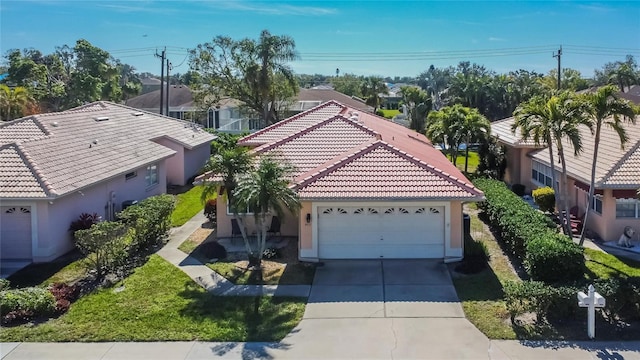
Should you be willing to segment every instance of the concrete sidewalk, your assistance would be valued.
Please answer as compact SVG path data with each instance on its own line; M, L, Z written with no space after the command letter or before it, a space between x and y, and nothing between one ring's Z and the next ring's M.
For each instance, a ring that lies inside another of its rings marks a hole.
M310 292L310 285L235 285L209 268L198 260L186 254L177 248L190 237L190 235L208 221L201 211L198 214L181 226L177 228L171 229L168 242L157 254L187 274L197 283L210 292L216 295L227 296L257 296L261 295L280 296L308 297Z
M339 322L328 320L304 320L297 329L280 343L161 342L143 343L119 342L97 343L0 343L0 352L2 360L53 359L69 360L110 359L183 359L187 360L210 359L484 359L490 360L525 359L589 360L598 359L617 359L640 360L640 341L630 342L566 342L548 341L544 342L488 340L468 339L465 333L452 336L448 332L442 335L435 327L442 324L424 322L422 327L407 326L416 320L408 319L352 319ZM352 332L353 328L365 329L367 325L374 325L368 334ZM328 336L316 336L315 331L330 328L330 332L322 331ZM360 324L360 322L379 322L376 324ZM347 325L345 329L334 326ZM419 330L431 330L435 332L423 332Z

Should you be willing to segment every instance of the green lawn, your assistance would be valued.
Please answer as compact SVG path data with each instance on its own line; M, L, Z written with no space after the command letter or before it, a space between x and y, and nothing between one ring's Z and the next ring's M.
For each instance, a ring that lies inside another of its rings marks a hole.
M400 110L394 110L380 109L380 111L382 111L384 117L390 119L392 119L395 115L399 115L401 113Z
M201 198L203 187L201 186L195 186L186 192L181 194L176 195L176 206L171 217L171 226L174 227L181 226L198 213L204 209L204 205Z
M305 298L259 297L217 297L208 293L177 268L154 254L145 265L139 268L129 277L111 288L107 288L85 296L72 305L68 313L58 318L36 325L25 325L3 328L0 334L0 341L5 342L19 341L60 342L99 341L278 341L291 331L299 322L304 312Z
M491 233L478 218L475 212L471 212L471 233L473 238L484 243L490 254L489 268L477 274L469 275L453 275L453 281L467 319L482 332L491 339L517 339L516 334L510 324L510 316L503 298L502 286L507 280L518 281L518 277L510 267L510 263Z
M587 272L586 278L609 278L613 276L617 276L640 277L640 262L635 261L628 259L621 258L596 250L585 248L585 253Z
M480 159L478 153L474 151L469 151L468 170L469 173L474 173L478 167ZM465 152L461 150L456 160L456 165L459 170L464 171L465 161ZM447 158L451 161L451 157L447 154Z

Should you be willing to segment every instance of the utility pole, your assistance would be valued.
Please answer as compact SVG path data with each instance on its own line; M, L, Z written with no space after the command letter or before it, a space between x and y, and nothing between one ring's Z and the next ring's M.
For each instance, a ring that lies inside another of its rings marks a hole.
M168 58L166 60L167 82L166 83L166 110L165 115L169 116L169 99L170 99L169 95L170 83L170 70L172 69L172 65Z
M160 89L160 107L159 112L162 116L163 112L163 106L164 94L163 89L164 71L164 67L166 56L166 47L164 48L161 54L158 54L156 49L156 53L155 56L159 58L161 58L161 73L160 82L161 80Z
M557 87L559 92L561 89L561 61L562 51L562 47L561 45L557 52L557 54L553 54L553 57L557 57L558 61L557 74Z

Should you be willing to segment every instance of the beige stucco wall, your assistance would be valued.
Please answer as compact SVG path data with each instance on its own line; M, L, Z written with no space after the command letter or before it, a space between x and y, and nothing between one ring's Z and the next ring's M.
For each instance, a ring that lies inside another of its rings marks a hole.
M305 202L302 202L302 206L300 210L299 223L299 245L300 249L312 249L312 236L313 222L317 221L317 217L314 217L312 211L312 204L309 200ZM306 214L312 214L310 223L306 223Z
M506 155L507 159L507 168L505 172L505 182L509 184L522 184L526 187L526 191L529 192L538 187L531 182L531 171L532 167L531 160L527 155L533 149L527 148L518 148L507 146L507 151Z
M450 222L451 228L450 237L451 235L450 244L451 249L458 249L462 248L463 244L463 218L462 203L459 201L451 201L450 210Z

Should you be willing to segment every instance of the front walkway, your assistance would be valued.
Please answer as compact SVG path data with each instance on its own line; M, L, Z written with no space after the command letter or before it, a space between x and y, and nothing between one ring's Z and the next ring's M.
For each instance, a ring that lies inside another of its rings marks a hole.
M304 297L309 297L310 285L235 285L203 264L198 260L177 249L192 233L208 221L201 211L199 213L182 226L177 228L171 229L169 241L157 254L187 274L197 283L210 292L216 295L229 296L258 296L262 295Z

